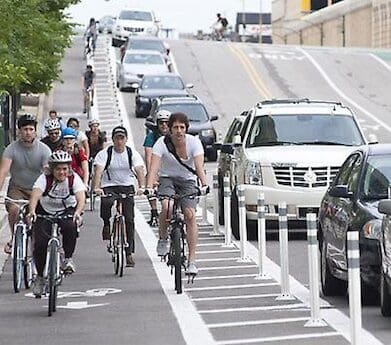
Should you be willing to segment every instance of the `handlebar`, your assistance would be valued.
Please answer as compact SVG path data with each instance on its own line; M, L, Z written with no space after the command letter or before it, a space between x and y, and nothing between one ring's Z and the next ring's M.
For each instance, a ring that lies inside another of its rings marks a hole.
M36 214L37 218L41 218L49 221L53 223L56 223L61 220L68 219L73 219L74 215L73 214L61 215L48 215Z
M116 200L121 199L125 199L136 196L135 195L135 193L106 193L108 194L103 194L99 196L102 198L114 198Z
M29 202L29 200L25 199L13 199L7 196L4 197L4 202L0 202L2 203L9 202L14 203L14 204L23 206L28 204Z

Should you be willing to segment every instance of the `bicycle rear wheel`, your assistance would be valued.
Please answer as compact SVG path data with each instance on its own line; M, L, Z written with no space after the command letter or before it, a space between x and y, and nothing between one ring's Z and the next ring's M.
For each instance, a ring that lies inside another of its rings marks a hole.
M59 262L58 247L54 241L49 244L48 253L49 257L48 266L49 264L48 271L48 290L49 294L48 303L48 316L52 316L52 313L56 311L57 287L57 275Z
M24 269L23 246L23 229L21 226L17 226L15 230L14 238L13 253L13 282L14 292L17 293L21 290L23 275Z
M177 291L177 295L182 293L182 263L181 252L182 254L181 247L181 230L178 226L174 226L171 233L173 244L173 255L174 253L173 261L175 273L174 275L175 277L175 290Z

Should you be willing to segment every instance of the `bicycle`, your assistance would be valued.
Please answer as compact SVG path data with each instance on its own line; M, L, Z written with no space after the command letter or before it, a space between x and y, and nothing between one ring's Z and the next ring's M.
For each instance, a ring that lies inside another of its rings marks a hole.
M94 193L93 186L93 173L94 163L94 159L95 158L91 157L88 159L89 169L89 174L88 193L88 197L90 202L89 209L90 211L94 211L95 209L95 200L96 194Z
M43 215L37 214L37 218L45 219L51 223L51 233L47 248L46 262L43 276L45 281L45 290L48 295L48 316L51 316L56 311L58 287L62 282L63 277L68 274L61 269L61 263L63 258L61 242L59 236L59 227L58 223L60 220L72 218L74 216L70 214L64 215ZM37 296L35 297L39 298L42 296Z
M91 112L92 94L92 87L90 86L85 89L84 100L84 109L88 120L90 118Z
M168 208L168 214L171 213L168 230L170 238L170 248L167 256L167 266L171 266L171 275L174 271L174 277L175 289L178 295L182 293L182 268L186 268L186 263L185 246L186 236L184 216L180 206L180 201L185 198L195 198L200 195L200 190L192 193L179 196L180 195L170 195L156 194L160 200L167 199L169 203L171 202L174 204ZM194 283L195 274L184 273L188 276L188 283ZM166 259L165 257L162 257L162 261Z
M125 218L123 214L123 206L122 201L128 198L134 197L135 193L126 193L114 194L111 193L100 196L103 197L113 198L115 202L116 213L113 218L110 234L110 239L107 248L112 257L112 261L114 264L114 273L122 278L124 269L126 263L126 257L125 248L129 246L126 229Z
M16 200L6 196L4 200L15 204L19 206L18 219L14 226L14 230L12 250L13 268L13 284L14 292L17 293L20 291L23 282L26 289L30 289L34 276L35 268L31 250L31 227L25 222L25 218L28 212L28 205L29 201L24 199Z

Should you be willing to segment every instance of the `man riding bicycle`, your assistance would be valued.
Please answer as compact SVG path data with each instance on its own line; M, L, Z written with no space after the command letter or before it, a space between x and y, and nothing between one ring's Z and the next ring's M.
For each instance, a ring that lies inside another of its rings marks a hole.
M141 193L142 189L145 185L145 172L143 160L141 156L136 150L126 146L127 138L127 130L121 126L117 126L112 131L112 137L113 145L106 148L99 152L95 158L95 171L93 183L96 195L113 194L133 194L135 191L135 177L137 178ZM123 211L125 218L126 232L129 245L126 249L126 267L132 267L135 265L134 256L135 247L134 240L134 201L133 196L130 196L123 200ZM101 199L100 215L104 224L102 231L102 239L106 241L110 240L110 227L111 209L114 202L113 198L108 197Z
M40 140L50 148L52 152L55 151L60 148L62 144L61 133L61 125L57 118L53 119L49 119L45 124L45 128L48 135Z
M93 106L94 93L95 77L95 73L93 70L91 65L87 65L86 68L85 72L83 73L82 80L83 101L83 113L87 113L87 108L88 94L90 91L91 95L91 96L89 100L90 101L90 105Z
M206 176L204 170L204 150L201 142L197 137L187 134L189 126L189 121L186 115L182 113L173 113L170 117L168 122L169 132L167 136L159 138L153 147L152 156L147 181L147 190L151 189L154 185L159 173L159 181L158 194L165 195L186 195L198 192L197 183L197 177L200 181L201 185L201 193L206 194L209 188L207 184ZM198 239L198 227L196 221L195 209L197 203L196 198L183 198L180 202L185 219L187 235L187 241L189 249L188 262L186 269L186 274L196 275L198 270L195 264L195 252ZM157 247L157 252L159 256L164 256L168 254L169 250L168 231L167 232L168 222L167 217L169 204L167 200L162 200L162 210L160 214L159 232L160 236Z
M9 172L11 176L8 187L7 196L13 199L29 199L34 182L47 165L48 159L51 155L51 151L49 147L37 139L36 127L37 123L35 116L28 114L24 114L18 118L17 124L19 131L19 139L6 147L3 153L0 168L0 189L3 187L5 179ZM8 218L11 234L13 234L13 227L17 220L19 208L16 204L6 203L6 207L8 212ZM4 250L7 254L11 254L12 248L12 238L6 244Z
M47 220L36 216L38 215L73 215L73 218L59 220L59 226L61 230L64 253L65 258L61 267L65 273L71 273L75 272L75 266L72 259L76 244L78 234L77 230L85 204L85 193L86 189L80 177L72 171L71 166L72 158L66 151L56 151L49 157L49 175L41 174L35 182L33 188L29 204L29 213L27 216L34 221L33 226L33 238L34 248L33 255L37 270L37 276L34 282L33 289L33 293L37 296L41 296L45 285L43 274L46 259L47 245L51 235L51 223Z
M147 174L148 174L151 161L152 153L152 149L157 140L162 136L168 134L168 121L171 114L172 113L168 111L163 109L158 111L157 116L157 127L155 130L151 131L146 135L143 146L144 146L144 153L147 170ZM158 226L158 218L157 201L155 197L151 198L150 196L149 201L151 208L151 217L148 223L152 226Z

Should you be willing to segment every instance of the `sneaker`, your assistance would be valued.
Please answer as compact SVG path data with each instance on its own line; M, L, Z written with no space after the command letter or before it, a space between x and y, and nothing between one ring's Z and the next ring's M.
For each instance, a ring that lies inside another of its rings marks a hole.
M91 104L91 108L94 104L92 100L90 104Z
M197 275L198 271L198 270L194 262L189 262L186 268L186 274L191 275Z
M12 252L12 242L7 242L4 247L4 251L5 253L10 255Z
M108 225L104 225L102 231L102 239L105 241L110 240L110 226Z
M159 239L158 241L157 248L157 252L158 256L166 256L169 252L169 241L166 239Z
M37 297L41 297L44 293L45 281L43 277L37 275L34 280L32 286L32 290L33 294Z
M159 223L158 222L158 217L153 215L151 215L151 218L149 222L148 220L148 224L152 227L158 227Z
M62 265L62 271L63 269L64 273L69 274L74 273L76 271L74 263L72 259L73 258L65 258Z
M134 258L132 254L127 254L126 259L126 267L134 267L135 265L135 263Z

